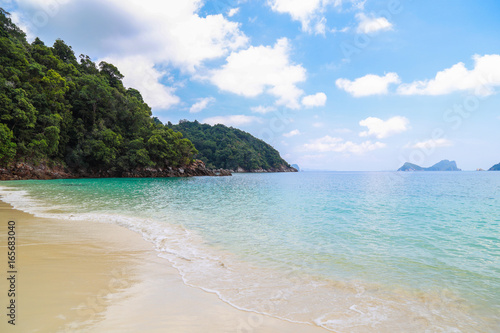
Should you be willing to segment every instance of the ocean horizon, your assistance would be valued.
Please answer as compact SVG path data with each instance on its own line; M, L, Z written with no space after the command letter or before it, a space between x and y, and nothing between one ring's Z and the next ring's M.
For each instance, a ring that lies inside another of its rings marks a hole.
M0 185L1 199L18 209L39 216L66 220L70 223L84 223L88 220L116 224L134 231L153 244L159 256L178 270L185 284L217 294L221 300L239 309L260 313L294 322L308 323L336 332L389 332L393 331L496 332L500 324L500 172L418 172L306 171L298 173L235 174L231 177L83 179L6 181Z

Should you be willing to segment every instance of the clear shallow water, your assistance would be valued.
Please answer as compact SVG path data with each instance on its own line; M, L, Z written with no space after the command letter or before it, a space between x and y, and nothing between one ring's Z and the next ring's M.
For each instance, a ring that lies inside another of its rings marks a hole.
M0 195L17 208L40 215L78 220L93 219L119 224L140 233L155 245L160 255L173 263L186 283L218 294L221 299L239 308L265 313L292 321L309 322L338 332L402 331L499 332L500 322L500 173L485 172L409 173L325 173L288 174L237 174L232 177L210 177L171 179L96 179L2 182Z

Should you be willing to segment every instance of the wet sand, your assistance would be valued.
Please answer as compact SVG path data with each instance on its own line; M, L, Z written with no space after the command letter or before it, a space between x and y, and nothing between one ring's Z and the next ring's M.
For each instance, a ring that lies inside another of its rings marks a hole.
M239 310L221 301L216 295L184 285L179 274L167 260L158 257L151 244L142 239L140 235L119 226L103 223L61 220L40 218L14 209L0 200L0 268L3 274L0 283L1 320L0 332L187 332L260 332L264 333L279 332L301 333L328 332L321 328L309 325L292 323L274 318ZM16 221L16 326L9 325L5 313L9 300L7 293L9 286L7 279L7 227L10 220Z

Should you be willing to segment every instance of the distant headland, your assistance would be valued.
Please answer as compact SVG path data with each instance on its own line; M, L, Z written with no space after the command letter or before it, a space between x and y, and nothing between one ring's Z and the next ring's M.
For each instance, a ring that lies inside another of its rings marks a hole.
M500 163L497 164L491 167L488 171L500 171Z
M15 25L6 11L0 8L0 39L2 52L0 58L0 146L0 180L71 178L134 177L176 177L229 175L233 172L296 172L271 145L241 130L219 124L212 126L194 121L180 121L178 125L164 124L156 118L138 90L125 87L122 81L124 77L116 66L106 62L94 63L89 56L81 55L78 60L72 48L61 39L57 39L51 47L46 45L37 37L30 43L21 29Z

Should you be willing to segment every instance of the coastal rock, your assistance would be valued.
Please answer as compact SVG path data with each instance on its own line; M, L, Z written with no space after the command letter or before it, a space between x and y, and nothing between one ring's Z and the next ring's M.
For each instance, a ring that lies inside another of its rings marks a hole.
M49 167L45 164L41 164L36 166L26 163L17 163L10 168L0 168L0 180L11 180L32 179L36 179L40 180L49 179L76 178L65 168L60 166Z
M212 170L215 174L217 176L232 176L232 174L230 170L222 169L215 169L217 170Z
M293 172L298 172L297 168L290 167L286 165L280 165L279 167L266 169L261 168L257 169L247 170L240 167L239 166L237 170L229 170L233 173L272 173Z
M190 165L178 168L174 168L170 167L165 169L159 168L150 168L136 169L122 172L107 170L84 170L82 169L72 170L59 166L50 167L44 164L35 166L27 163L18 163L10 168L0 168L0 180L16 180L37 179L41 180L46 179L61 179L84 178L153 178L176 177L211 176L231 176L230 170L213 170L207 169L204 163L200 160L195 160Z

